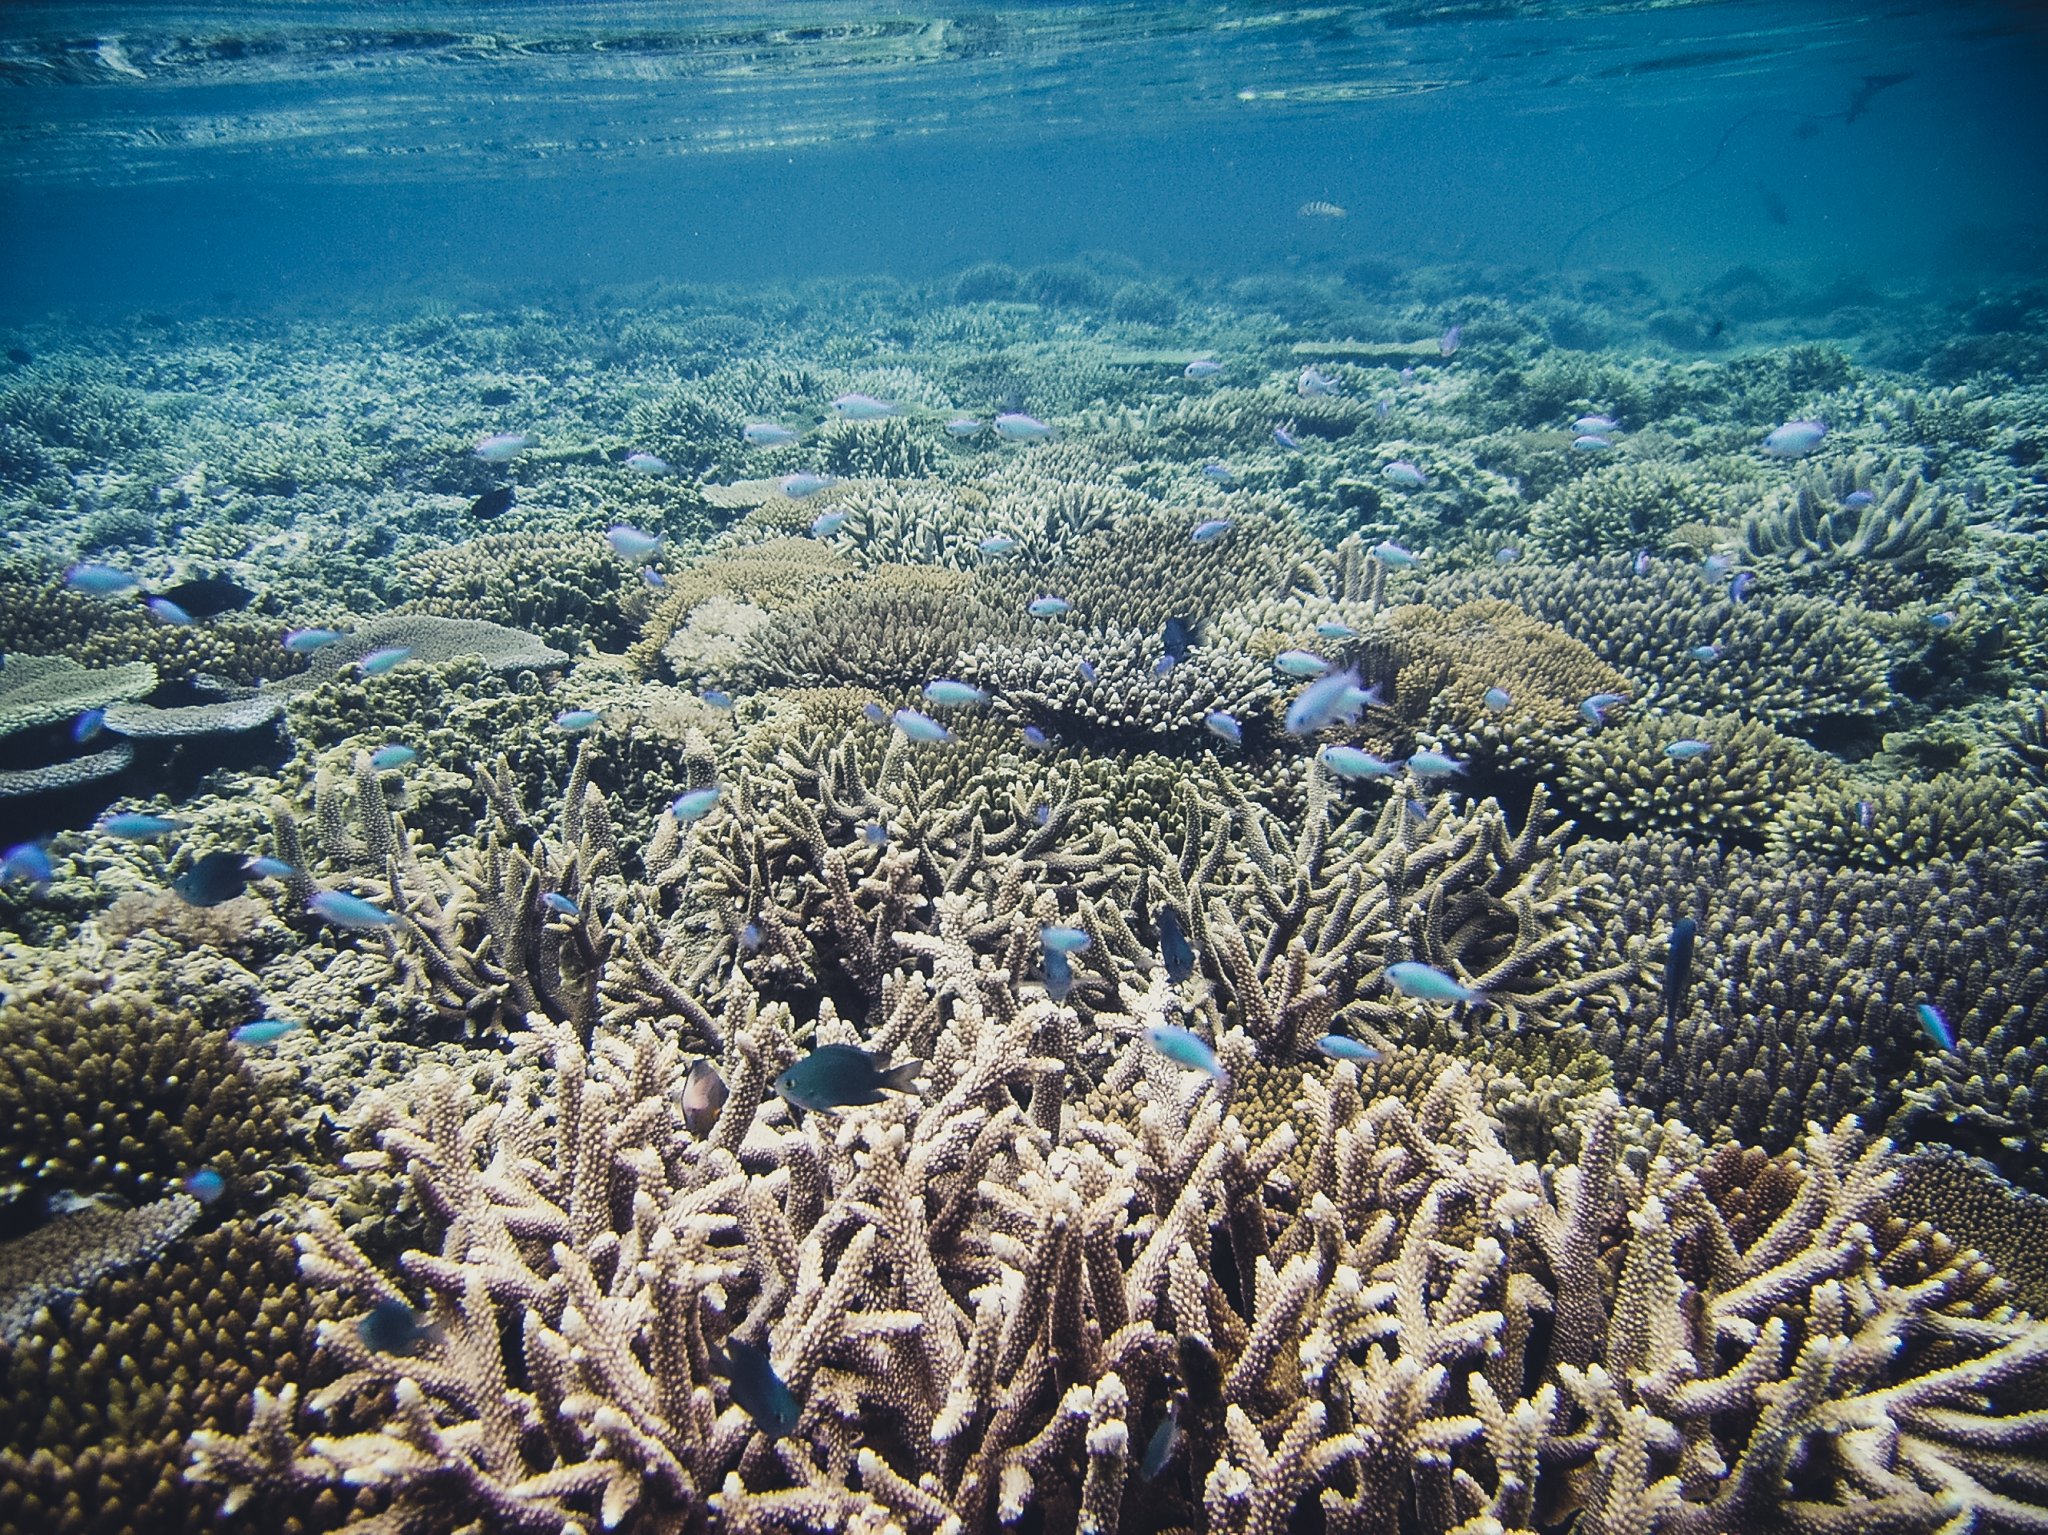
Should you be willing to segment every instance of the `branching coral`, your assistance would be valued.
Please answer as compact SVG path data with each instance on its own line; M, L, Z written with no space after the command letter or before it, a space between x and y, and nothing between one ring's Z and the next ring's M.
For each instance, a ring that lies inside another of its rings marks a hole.
M1642 549L1660 549L1669 532L1687 522L1714 524L1723 515L1724 495L1696 466L1650 461L1615 464L1572 479L1542 499L1531 512L1531 535L1546 554L1557 559L1602 555L1632 555Z
M1793 797L1841 782L1834 760L1755 721L1728 716L1636 715L1608 724L1577 745L1558 780L1561 794L1589 819L1623 831L1663 829L1686 835L1761 845L1767 831L1774 831ZM1696 755L1674 757L1668 749L1675 745L1688 752L1704 746Z
M1803 467L1793 482L1744 519L1742 531L1747 552L1753 560L1776 560L1793 569L1870 562L1908 569L1924 566L1957 515L1957 499L1926 483L1918 469L1865 456L1827 471L1816 465Z

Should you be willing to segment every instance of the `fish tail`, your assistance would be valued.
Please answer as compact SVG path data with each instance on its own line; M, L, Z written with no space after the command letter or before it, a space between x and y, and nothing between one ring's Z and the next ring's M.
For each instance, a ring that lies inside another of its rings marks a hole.
M911 1059L898 1064L881 1073L878 1079L878 1085L885 1088L911 1093L915 1092L915 1082L922 1068L922 1061Z

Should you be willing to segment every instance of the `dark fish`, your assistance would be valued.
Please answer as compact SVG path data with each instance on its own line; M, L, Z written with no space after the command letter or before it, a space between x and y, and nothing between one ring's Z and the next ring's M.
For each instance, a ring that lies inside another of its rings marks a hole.
M253 591L227 578L214 576L191 578L163 590L158 595L168 599L194 619L203 619L246 608L256 595Z
M1852 123L1867 111L1871 100L1882 91L1902 83L1912 77L1909 72L1864 76L1843 116L1844 125Z
M479 398L481 403L488 406L501 406L511 403L515 396L512 388L501 386L491 386L482 391Z
M1192 1403L1198 1408L1220 1404L1223 1375L1221 1363L1206 1337L1198 1333L1182 1333L1175 1339L1178 1370Z
M765 1350L737 1339L729 1339L723 1357L713 1356L713 1367L726 1377L733 1402L747 1413L760 1431L772 1440L787 1436L796 1428L801 1412L791 1390L774 1369Z
M1674 1025L1682 1012L1691 977L1694 947L1698 926L1694 918L1684 917L1675 922L1670 935L1663 987L1667 1022Z
M727 1085L709 1058L699 1058L691 1067L686 1078L681 1098L681 1110L685 1124L691 1133L700 1138L707 1136L715 1125L721 1110L730 1095Z
M503 486L488 490L473 501L469 509L469 515L479 519L490 519L500 516L513 505L515 490L514 486Z
M1189 979L1194 973L1196 961L1195 951L1189 941L1182 918L1173 905L1161 904L1156 915L1161 956L1170 983L1179 984Z
M251 876L246 856L235 852L217 851L200 856L191 869L170 883L172 890L187 903L199 907L210 907L222 904L241 894Z
M912 1092L921 1063L913 1060L888 1068L880 1056L856 1046L835 1044L821 1046L781 1074L774 1083L774 1091L797 1108L820 1112L882 1102L882 1090Z
M1177 662L1186 659L1187 652L1193 640L1194 621L1169 616L1163 625L1162 650Z
M1137 1469L1139 1479L1149 1482L1157 1478L1174 1457L1180 1442L1179 1404L1177 1399L1169 1403L1166 1413L1148 1443Z
M25 366L33 361L33 356L27 349L19 346L8 347L6 355L9 362L19 366Z
M1790 221L1789 212L1783 200L1770 188L1758 182L1756 190L1767 217L1772 223L1782 226L1789 225Z
M409 1356L416 1352L423 1341L429 1341L438 1336L438 1330L424 1321L410 1305L398 1300L381 1300L357 1324L358 1334L366 1346L377 1351L399 1356Z

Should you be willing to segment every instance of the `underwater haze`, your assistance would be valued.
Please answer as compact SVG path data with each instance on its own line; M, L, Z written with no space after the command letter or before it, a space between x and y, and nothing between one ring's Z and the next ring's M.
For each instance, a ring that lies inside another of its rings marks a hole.
M0 6L0 1535L714 1535L816 1530L883 1535L2028 1535L2048 1518L2048 20L2026 4L1472 3L768 7L246 3Z

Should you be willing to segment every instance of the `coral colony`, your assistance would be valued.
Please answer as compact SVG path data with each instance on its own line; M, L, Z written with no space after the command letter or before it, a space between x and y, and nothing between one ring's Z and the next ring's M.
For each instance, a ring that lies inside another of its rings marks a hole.
M1609 299L1598 352L1560 347L1554 294L1458 295L1453 278L1169 283L1077 263L899 286L643 294L628 326L595 307L89 338L55 362L33 333L0 388L0 798L0 1154L8 1171L0 1312L8 1368L0 1526L31 1531L1211 1532L2012 1531L2047 1529L2048 921L2048 567L2039 536L2048 382L1957 383L1760 337L1673 362L1674 311L1644 286ZM1883 356L1933 350L1951 320L1905 307Z

